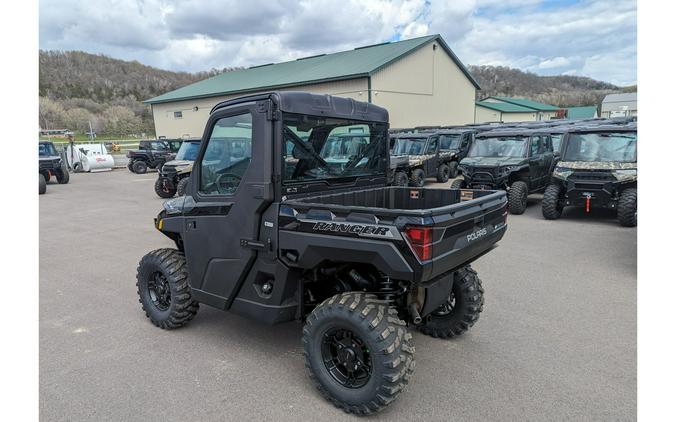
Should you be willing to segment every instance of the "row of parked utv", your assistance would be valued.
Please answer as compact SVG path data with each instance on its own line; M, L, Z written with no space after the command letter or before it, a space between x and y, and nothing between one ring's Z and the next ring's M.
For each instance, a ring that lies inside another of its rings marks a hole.
M461 174L462 178L453 179L451 187L455 189L503 190L508 192L509 213L522 214L526 210L528 194L543 191L542 212L546 219L558 219L566 206L582 206L586 212L598 207L616 210L619 223L625 226L635 226L637 222L637 124L634 118L562 120L471 125L452 127L422 127L390 131L390 181L393 185L422 187L426 178L431 177L442 183Z

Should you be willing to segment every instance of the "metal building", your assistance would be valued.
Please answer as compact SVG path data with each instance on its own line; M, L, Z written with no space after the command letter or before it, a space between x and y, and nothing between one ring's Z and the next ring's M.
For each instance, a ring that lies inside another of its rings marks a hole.
M606 118L619 117L626 117L637 116L637 92L631 93L609 94L603 99L601 106L601 113L600 117Z
M491 96L476 102L475 119L475 123L494 122L540 121L556 118L561 112L560 108L552 105L541 103L527 99L501 96Z
M391 128L427 125L454 125L474 122L474 103L479 85L445 42L440 35L432 35L402 41L384 43L331 54L323 54L281 63L256 66L243 70L227 72L144 101L151 104L157 136L165 136L169 138L201 136L210 110L218 102L245 94L273 90L289 90L336 95L373 103L389 110Z

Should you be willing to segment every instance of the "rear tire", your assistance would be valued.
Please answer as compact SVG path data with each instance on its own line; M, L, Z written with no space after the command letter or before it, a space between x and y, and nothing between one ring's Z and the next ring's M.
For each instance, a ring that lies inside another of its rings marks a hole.
M415 367L412 337L403 321L399 318L395 309L373 295L359 292L348 292L333 296L315 308L307 318L303 331L303 341L305 361L311 377L320 393L337 407L349 413L365 415L380 411L393 402L408 383Z
M174 249L158 249L145 255L140 262L137 271L137 289L139 300L146 315L154 325L163 329L173 329L181 327L194 318L200 305L192 299L185 256L182 252Z
M394 185L396 186L400 186L405 187L409 185L409 179L406 173L404 172L400 171L395 173L394 178Z
M561 216L564 206L562 202L562 190L560 186L556 184L551 184L546 187L543 195L542 204L542 213L545 219L552 220L558 219Z
M67 184L69 181L69 174L68 170L64 164L61 168L61 176L58 175L58 173L56 174L57 182L60 184Z
M522 181L515 181L511 186L508 192L508 198L509 212L516 215L523 214L525 211L527 206L528 188L526 183Z
M162 184L163 179L162 177L158 177L155 183L154 188L155 191L158 196L165 199L171 198L175 196L176 192L176 188L165 188L163 182Z
M628 188L622 192L619 198L617 208L617 215L620 225L627 227L635 227L637 224L637 188Z
M452 181L450 189L464 189L466 185L465 186L465 181L462 179L457 179Z
M423 170L421 169L416 169L412 171L410 181L410 186L417 187L422 187L424 186L425 178L425 174Z
M448 181L450 177L450 168L445 164L441 164L438 169L437 177L437 181L440 183L444 183Z
M186 177L185 177L179 181L176 187L176 195L179 196L183 196L186 194L186 190L189 183L190 177L188 176Z
M452 338L461 335L474 325L483 309L484 299L484 291L481 281L470 265L454 273L454 282L448 302L440 307L430 315L430 318L418 327L421 333L438 338Z
M133 162L132 167L132 171L137 174L144 174L148 171L147 170L148 167L146 162L139 160L137 160Z
M455 178L458 176L459 172L458 162L456 161L451 161L448 165L450 171L449 176L451 178Z
M44 175L39 173L39 195L45 194L46 193L47 185Z

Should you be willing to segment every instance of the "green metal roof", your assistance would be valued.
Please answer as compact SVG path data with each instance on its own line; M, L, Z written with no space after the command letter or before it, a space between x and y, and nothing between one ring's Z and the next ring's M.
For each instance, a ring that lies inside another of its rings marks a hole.
M505 102L529 108L538 111L556 111L560 109L560 107L555 106L534 101L528 99L520 98L516 98L501 96L491 96L490 98L496 99Z
M597 110L597 106L581 106L577 107L567 107L567 119L578 119L591 118L596 117Z
M530 108L521 106L515 104L507 103L491 102L481 101L477 101L476 105L502 112L507 113L531 113L537 111Z
M444 41L440 35L430 35L396 42L390 42L357 48L352 50L303 58L287 62L257 66L241 70L223 73L144 101L151 104L240 93L266 89L285 87L370 76L378 70L435 40L450 56L476 88L481 89L477 82Z

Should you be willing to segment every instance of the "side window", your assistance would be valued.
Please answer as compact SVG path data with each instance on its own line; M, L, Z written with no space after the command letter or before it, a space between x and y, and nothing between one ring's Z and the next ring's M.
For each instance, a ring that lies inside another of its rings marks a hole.
M545 139L545 152L553 152L552 141L550 136L546 136Z
M435 137L430 140L427 150L427 154L435 153L437 149L438 141L438 139L439 138Z
M252 117L250 113L220 118L215 124L207 144L201 163L201 174L199 186L199 192L204 195L233 195L237 189L251 160L252 126Z
M533 136L531 141L530 148L530 155L532 156L539 155L541 150L542 138L541 136Z

